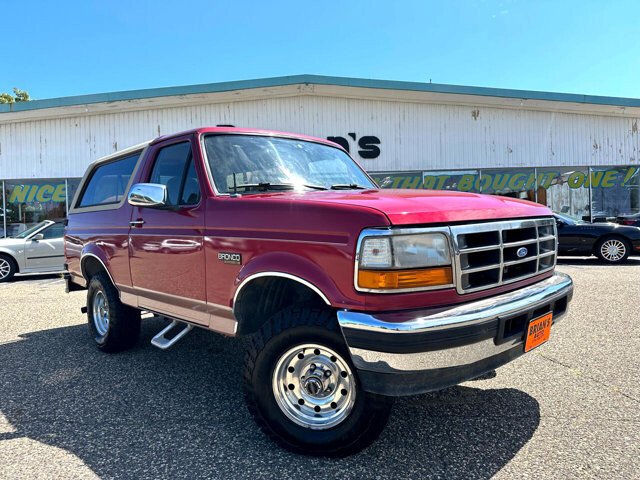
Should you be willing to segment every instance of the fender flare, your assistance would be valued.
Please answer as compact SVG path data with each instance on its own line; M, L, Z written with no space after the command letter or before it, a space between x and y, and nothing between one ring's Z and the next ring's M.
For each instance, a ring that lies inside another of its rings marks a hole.
M282 252L271 252L251 259L239 272L230 296L230 306L235 310L236 302L244 288L257 278L272 277L286 278L302 284L314 291L327 305L332 306L343 302L343 296L331 278L321 267L305 258L294 254Z
M103 250L102 250L94 244L89 244L84 247L81 252L80 259L80 268L83 276L88 286L89 280L85 271L85 262L87 258L91 257L96 259L100 262L104 269L107 273L112 283L117 290L118 288L108 267L109 261L106 255Z
M310 282L300 277L288 273L273 271L267 271L252 274L244 279L240 284L236 290L233 300L234 305L243 287L252 280L263 277L278 277L285 278L296 281L306 286L315 292L329 307L331 303L324 293L320 289Z

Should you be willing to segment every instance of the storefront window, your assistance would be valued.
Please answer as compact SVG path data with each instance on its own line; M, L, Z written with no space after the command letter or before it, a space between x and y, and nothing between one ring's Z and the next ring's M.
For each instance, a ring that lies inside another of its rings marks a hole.
M535 201L536 199L536 180L535 171L532 167L531 169L482 169L478 184L482 193L498 195Z
M0 180L0 238L7 236L14 236L22 232L31 226L48 219L53 220L66 218L67 206L71 204L73 197L80 183L80 178L63 179L48 179ZM4 191L1 189L4 183Z
M494 194L531 200L549 206L552 210L586 220L600 221L611 220L620 215L640 213L640 166L622 167L561 167L517 169L492 169L437 171L377 172L370 173L381 188L435 189ZM65 218L80 182L80 178L54 179L4 180L4 192L0 181L0 237L17 235L38 222Z
M588 167L554 167L550 168L537 168L537 197L538 203L549 206L550 210L586 220L590 220L589 173Z
M408 172L372 173L371 175L381 188L420 189L445 190L451 190L473 192L478 192L479 170L467 170L465 171L430 171L424 172L420 171Z
M5 207L3 227L6 223L6 231L3 236L16 236L31 226L48 219L52 220L66 218L66 185L64 179L30 180L19 180L5 181L4 202Z
M421 171L417 172L391 172L387 173L383 172L369 174L373 178L380 188L386 189L391 188L400 188L417 189L422 188L422 179L423 175Z
M591 173L592 201L594 221L614 220L619 215L640 213L640 167L626 167L592 168Z
M451 190L469 192L479 192L480 188L479 184L480 174L479 170L464 170L460 171L430 171L424 172L423 184L423 188L427 189L446 190Z

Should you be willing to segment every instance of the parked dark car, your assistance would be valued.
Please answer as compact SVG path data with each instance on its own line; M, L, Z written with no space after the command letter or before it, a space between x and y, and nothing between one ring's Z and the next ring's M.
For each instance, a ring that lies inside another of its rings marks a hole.
M616 218L616 222L622 225L640 227L640 212L635 214L621 215Z
M585 256L595 255L607 263L622 263L631 255L640 255L640 227L620 225L615 223L589 223L563 214L553 213L556 219L559 240L558 255Z

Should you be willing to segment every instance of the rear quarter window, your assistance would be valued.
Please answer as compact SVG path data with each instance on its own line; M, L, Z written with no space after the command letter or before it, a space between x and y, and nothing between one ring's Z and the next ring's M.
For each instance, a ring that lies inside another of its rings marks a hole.
M77 202L76 207L86 207L115 204L119 203L124 197L129 181L140 155L140 152L106 163L100 165L93 170Z

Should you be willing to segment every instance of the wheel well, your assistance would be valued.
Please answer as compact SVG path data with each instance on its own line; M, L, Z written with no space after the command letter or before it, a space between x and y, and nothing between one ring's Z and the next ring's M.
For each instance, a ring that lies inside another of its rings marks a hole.
M101 272L106 272L110 279L111 278L109 273L106 269L103 263L97 258L91 255L88 255L83 258L81 265L81 269L84 277L88 284L91 280L92 277Z
M304 284L288 278L272 276L256 278L242 288L234 304L234 313L239 325L237 335L244 335L256 332L267 320L278 312L289 306L302 303L312 306L326 306L326 303L319 294Z
M12 262L16 270L16 273L19 273L19 265L16 259L11 255L7 253L1 252L0 253L0 257L3 257L7 259L11 262Z

